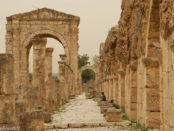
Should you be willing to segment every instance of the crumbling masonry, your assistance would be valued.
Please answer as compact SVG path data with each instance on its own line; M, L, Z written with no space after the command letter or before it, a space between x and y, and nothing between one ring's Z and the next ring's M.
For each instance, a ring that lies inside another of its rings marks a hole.
M78 47L79 49L78 40L78 28L80 20L79 17L52 10L45 8L21 14L14 15L7 18L6 33L6 54L0 54L0 99L1 103L0 112L0 127L13 127L17 130L24 131L44 131L44 122L49 122L51 118L51 112L63 104L67 103L70 97L80 93L80 89L78 87ZM53 38L57 40L61 43L64 49L65 54L60 55L61 59L62 60L58 62L59 66L58 81L52 75L52 58L53 48L46 48L47 41L47 37ZM29 76L29 53L32 46L33 46L33 71L32 80Z
M104 92L108 101L113 100L115 104L119 105L126 113L130 119L142 124L149 128L156 128L162 131L173 131L174 129L174 81L174 73L173 69L174 57L174 23L173 19L174 15L174 1L170 0L122 0L122 11L120 20L117 26L111 28L105 42L100 44L100 71L98 85L97 87L100 92Z

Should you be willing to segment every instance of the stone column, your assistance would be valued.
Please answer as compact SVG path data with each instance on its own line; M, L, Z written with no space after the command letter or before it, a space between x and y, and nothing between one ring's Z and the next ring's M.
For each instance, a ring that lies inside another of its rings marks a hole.
M46 102L45 100L46 104L45 105L46 109L49 109L52 104L50 103L52 103L52 99L51 99L54 93L55 93L54 90L54 86L52 82L51 83L52 75L52 58L53 48L46 48L45 53L45 93L44 91Z
M46 48L45 53L45 82L47 80L49 75L51 74L52 76L52 54L54 49L52 48Z
M130 78L131 76L130 81L130 119L136 121L137 121L137 62L136 60L132 62L130 66Z
M58 77L59 81L59 85L61 89L61 91L60 95L62 95L60 97L61 101L60 99L61 102L59 103L64 104L65 102L65 96L64 98L65 92L65 87L64 89L65 85L65 79L64 74L65 76L64 72L65 74L65 62L64 61L60 61L58 62L59 66L59 72Z
M14 61L12 55L2 54L0 54L0 104L1 102L0 111L0 127L16 127L15 123L16 124L17 123L15 119L15 95L14 91L15 87L14 82L14 69L13 64L14 66Z
M32 40L33 48L33 78L32 82L33 86L38 88L39 90L38 94L39 96L39 104L43 104L43 100L45 96L42 95L44 94L42 94L45 87L45 57L46 41L47 43L46 39L38 38L36 38Z
M125 107L125 74L123 70L124 69L119 69L118 72L120 80L119 79L120 87L121 93L120 91L121 95L120 93L121 97L120 95L121 99L119 104L123 110Z
M145 96L146 100L145 105L146 103L145 108L146 114L145 118L146 122L146 126L149 128L160 128L160 89L159 91L160 82L159 61L156 59L152 57L147 57L143 59L143 62L146 67L145 78L146 78L145 85Z

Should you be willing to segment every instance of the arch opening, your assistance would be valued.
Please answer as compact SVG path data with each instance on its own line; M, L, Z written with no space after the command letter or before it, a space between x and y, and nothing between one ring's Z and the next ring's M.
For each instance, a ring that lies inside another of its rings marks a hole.
M60 55L65 54L65 48L64 48L62 43L56 38L51 36L52 35L47 35L39 34L32 38L31 38L27 47L27 70L29 78L29 82L33 83L33 74L36 69L34 69L36 66L37 61L41 59L44 59L45 62L43 62L45 67L43 68L47 68L51 74L55 79L57 82L58 78L59 70L59 66L58 61L61 61ZM36 43L34 44L40 44L40 46L39 47L35 45L32 44ZM37 51L40 50L40 52Z
M90 81L94 81L96 76L95 72L93 70L89 69L86 69L82 71L81 76L82 79L82 83L86 83Z

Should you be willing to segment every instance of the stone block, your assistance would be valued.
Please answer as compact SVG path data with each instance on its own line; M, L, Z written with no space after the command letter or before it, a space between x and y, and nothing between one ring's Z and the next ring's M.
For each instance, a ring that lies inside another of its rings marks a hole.
M57 124L53 125L54 130L55 128L62 129L66 129L70 126L67 124Z
M147 101L146 99L147 109L149 111L160 111L160 98L159 89L157 88L147 88L146 91L146 95Z
M13 64L14 61L12 55L6 54L0 54L0 94L14 94L14 76L13 71L14 73Z
M0 95L0 104L1 102L0 111L0 124L14 124L15 122L15 96L13 95Z
M71 123L67 125L69 126L67 127L72 128L83 128L85 125L82 123Z
M100 123L100 126L103 127L108 127L115 126L117 124L114 122L106 122L104 123Z
M112 108L111 108L107 110L106 115L106 121L109 122L121 122L122 120L122 114L121 110Z
M148 112L147 110L146 121L146 126L149 128L154 128L159 129L160 127L160 112Z
M23 116L24 126L24 130L27 131L44 131L44 123L43 112L39 110L34 110L36 111L26 112L25 112Z
M84 127L88 128L99 127L100 125L100 123L84 123Z
M51 122L52 121L51 117L51 113L47 112L44 112L43 115L45 124L46 123Z

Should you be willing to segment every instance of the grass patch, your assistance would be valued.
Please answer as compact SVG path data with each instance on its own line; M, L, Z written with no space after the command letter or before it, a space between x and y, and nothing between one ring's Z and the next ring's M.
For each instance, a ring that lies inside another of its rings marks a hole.
M137 122L135 129L140 129L142 131L148 131L148 130L145 126L138 123Z
M125 120L129 120L128 116L127 115L123 115L122 119Z

